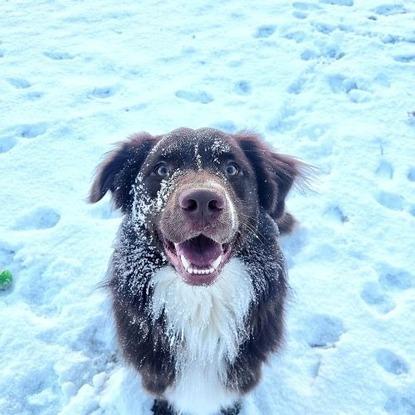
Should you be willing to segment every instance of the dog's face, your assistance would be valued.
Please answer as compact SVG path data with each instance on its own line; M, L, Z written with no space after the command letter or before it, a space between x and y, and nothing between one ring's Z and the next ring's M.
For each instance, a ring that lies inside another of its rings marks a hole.
M299 163L294 159L273 153L254 135L230 135L214 129L179 129L163 136L155 137L145 134L134 136L108 157L100 169L91 192L90 201L97 202L109 189L113 194L115 204L125 213L130 214L135 224L146 227L155 243L185 282L192 285L210 285L217 279L226 263L238 250L250 233L255 233L259 213L261 208L276 220L283 215L285 197L299 171Z
M143 164L139 174L139 184L134 196L133 211L141 213L152 201L156 201L154 208L149 209L145 222L162 246L168 259L185 282L194 285L211 284L217 277L235 249L238 239L255 220L258 213L256 178L250 163L234 138L212 130L203 130L196 134L192 131L180 130L161 138L153 148ZM143 199L143 192L148 194Z

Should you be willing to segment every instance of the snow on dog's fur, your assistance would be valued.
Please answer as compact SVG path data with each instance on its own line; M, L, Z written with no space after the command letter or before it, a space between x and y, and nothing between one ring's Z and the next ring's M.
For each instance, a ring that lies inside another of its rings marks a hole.
M240 398L259 382L263 361L281 345L283 333L283 314L286 285L285 263L278 242L279 234L289 232L294 224L294 218L285 211L285 198L296 178L300 177L301 163L293 158L273 152L257 136L248 133L228 134L212 129L193 130L182 128L165 135L155 137L145 133L138 134L121 144L101 165L91 191L90 200L96 203L110 190L115 204L124 214L109 270L109 283L120 346L126 359L140 374L145 388L156 397L152 412L159 414L190 413L194 415L207 415L221 413L237 414L240 407Z
M247 335L244 323L253 295L252 283L242 262L234 257L223 269L223 275L216 283L209 286L194 287L183 282L170 267L164 267L156 272L154 279L154 292L152 301L154 316L158 317L164 312L166 316L167 329L173 346L178 345L176 353L177 358L176 365L177 380L174 387L166 390L166 396L170 402L174 402L180 409L193 413L212 414L220 406L230 406L236 395L225 388L226 378L226 362L233 362L237 355L239 345Z

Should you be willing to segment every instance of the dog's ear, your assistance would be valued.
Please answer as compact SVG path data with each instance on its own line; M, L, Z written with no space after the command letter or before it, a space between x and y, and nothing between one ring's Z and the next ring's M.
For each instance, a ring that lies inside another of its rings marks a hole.
M288 232L294 223L294 219L290 214L285 212L285 199L295 181L304 177L303 173L303 169L306 165L293 157L276 153L269 147L255 134L243 133L234 135L252 166L257 178L258 195L261 206L280 226L281 233Z
M89 200L90 203L95 203L102 199L105 194L109 191L111 192L115 206L125 212L131 208L133 199L131 191L137 175L146 158L158 139L147 133L140 133L132 136L126 141L119 144L117 148L110 152L101 164L98 166L96 176L90 191Z

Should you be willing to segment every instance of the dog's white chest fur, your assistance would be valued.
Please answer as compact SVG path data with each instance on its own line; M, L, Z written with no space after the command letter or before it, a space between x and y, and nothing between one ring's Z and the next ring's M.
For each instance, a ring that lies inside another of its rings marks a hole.
M237 354L239 345L246 335L244 321L253 297L253 287L245 266L239 259L233 258L225 266L217 281L210 286L191 286L185 283L172 267L167 266L159 270L153 277L154 290L152 306L155 319L164 311L166 317L168 333L174 350L176 346L176 362L177 378L175 384L166 391L166 397L179 411L196 415L209 415L217 413L220 407L230 406L237 397L225 389L226 375L226 362L233 362Z

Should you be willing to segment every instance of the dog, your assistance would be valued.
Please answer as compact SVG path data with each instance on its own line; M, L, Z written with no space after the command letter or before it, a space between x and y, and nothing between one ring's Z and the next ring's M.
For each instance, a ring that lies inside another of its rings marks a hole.
M190 414L194 415L239 414L243 396L257 385L261 376L261 367L271 353L278 351L283 342L284 324L284 307L287 290L285 261L279 245L280 235L290 232L295 224L295 218L285 210L285 199L294 182L302 177L304 164L295 158L275 152L257 135L249 132L230 134L211 128L195 129L181 128L164 135L154 136L147 133L137 133L122 143L99 165L89 198L92 204L111 191L113 204L124 213L108 272L108 281L119 344L126 361L139 372L144 387L154 398L152 412L157 415Z

